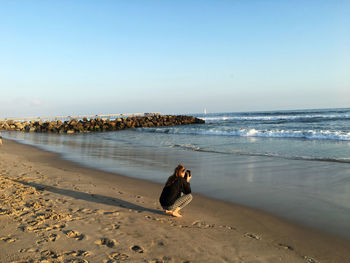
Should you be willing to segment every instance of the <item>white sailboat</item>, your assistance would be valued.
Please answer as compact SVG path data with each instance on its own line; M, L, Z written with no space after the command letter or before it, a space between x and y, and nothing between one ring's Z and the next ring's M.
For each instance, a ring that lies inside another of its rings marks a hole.
M206 108L204 108L204 109L204 113L206 116L207 112Z

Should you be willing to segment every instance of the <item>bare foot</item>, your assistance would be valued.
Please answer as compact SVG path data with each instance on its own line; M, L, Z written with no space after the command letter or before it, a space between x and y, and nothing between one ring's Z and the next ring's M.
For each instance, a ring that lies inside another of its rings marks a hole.
M172 216L180 218L183 216L176 211L175 210L172 214Z
M178 206L174 211L173 210L172 216L180 218L183 216L179 213L180 209Z
M164 210L165 214L170 215L176 217L180 217L178 218L182 217L181 213L180 215L179 212L175 210L175 211L168 210Z
M164 212L166 213L164 214L171 215L173 214L173 212L169 210L165 210Z

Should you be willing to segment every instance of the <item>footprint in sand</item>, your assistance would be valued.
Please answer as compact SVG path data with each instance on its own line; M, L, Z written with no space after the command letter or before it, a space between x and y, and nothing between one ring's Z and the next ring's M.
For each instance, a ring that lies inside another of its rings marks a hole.
M60 230L64 228L65 228L66 225L64 224L57 224L52 226L52 230Z
M171 261L173 259L170 257L165 256L161 259L154 259L150 261L147 262L149 263L162 263ZM192 263L189 261L182 261L182 263Z
M68 230L63 232L70 238L73 238L80 241L81 240L85 237L85 235L75 231L71 230Z
M0 215L10 215L12 212L10 210L4 209L0 209Z
M59 236L57 234L51 233L49 236L49 240L53 242L55 242L58 238Z
M204 222L198 221L194 221L192 224L192 226L200 228L205 228L205 229L209 228L213 228L214 226L214 224L207 224Z
M247 233L243 236L250 238L258 240L259 240L263 239L258 235L250 233Z
M139 210L128 209L129 212L139 213L143 213L141 212L143 211Z
M113 224L105 228L103 229L105 230L116 230L120 229L120 225L116 224Z
M158 240L157 245L161 247L165 246L165 242L161 241L159 241Z
M91 253L87 251L83 250L79 250L77 251L71 250L73 251L67 251L63 252L64 255L78 257L84 256L88 256L92 254Z
M32 232L37 233L42 232L48 229L49 227L46 223L44 226L38 227L26 226L28 227L24 226L25 227L21 226L20 228L29 232Z
M59 237L59 235L52 233L47 236L45 235L41 235L42 239L36 241L37 244L40 244L45 243L51 241L51 242L55 242Z
M105 215L120 215L120 212L118 211L106 211L102 213Z
M317 261L312 258L305 256L304 255L304 260L305 258L306 262L311 263L317 263L315 262Z
M59 258L59 254L58 256L57 253L51 250L44 250L40 252L41 256L45 258L44 259L50 258L53 259L57 259ZM41 262L43 262L42 260Z
M26 222L27 224L27 225L31 226L35 226L40 222L35 220L34 220L30 220Z
M30 253L39 252L39 249L35 248L28 248L26 249L21 249L17 252L21 253L26 252Z
M44 206L40 204L40 203L36 201L34 202L28 202L24 204L25 207L30 208L38 209L43 207Z
M126 260L130 257L126 254L121 253L117 252L112 252L109 256L109 258L110 260L106 262L118 262Z
M76 258L78 259L69 259L64 262L71 263L88 263L88 261L84 259Z
M290 246L285 244L280 243L277 245L285 249L293 251L294 249L294 248Z
M59 198L55 200L57 201L55 202L63 204L67 203L67 200Z
M49 218L49 214L47 213L40 212L33 215L33 217L37 220L42 221Z
M144 253L144 249L141 247L137 245L135 245L130 248L130 249L135 252L138 253Z
M81 212L87 214L92 214L93 212L91 209L83 208L79 209L78 212Z
M96 241L95 240L95 244L102 245L104 245L110 248L112 248L116 246L117 244L117 242L115 240L106 238L102 238L100 239Z
M37 246L38 245L41 245L48 242L49 240L45 237L41 239L36 241Z
M1 240L8 243L12 243L16 241L16 239L9 237L11 236L8 236L4 237L0 237L0 241Z
M116 230L120 229L121 225L119 224L112 224L112 230Z
M229 230L238 230L236 228L231 226L225 225L221 226L219 226L225 228Z

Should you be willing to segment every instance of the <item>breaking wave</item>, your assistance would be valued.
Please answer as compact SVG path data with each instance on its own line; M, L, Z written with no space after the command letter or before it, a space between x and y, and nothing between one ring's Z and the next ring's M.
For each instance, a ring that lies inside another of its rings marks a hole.
M344 115L285 115L263 116L219 116L203 117L201 118L207 122L205 123L214 123L234 121L293 121L306 122L304 121L313 122L329 121L346 120L350 120L350 115L346 114Z
M314 161L329 162L346 163L350 163L350 158L335 158L325 157L301 156L284 155L268 153L249 152L245 152L241 150L226 150L222 149L220 150L216 149L204 148L200 148L199 146L192 144L173 144L175 145L170 145L167 147L172 148L179 148L183 150L202 152L214 153L225 154L235 154L249 156L256 156L271 157L289 159L295 160Z
M223 127L219 128L211 128L207 129L195 128L191 128L176 127L172 128L142 128L136 130L143 132L157 133L180 134L203 135L230 136L253 137L280 138L296 138L301 139L324 140L331 140L350 141L350 132L335 131L325 130L309 130L305 131L301 130L270 130L248 129L232 129Z

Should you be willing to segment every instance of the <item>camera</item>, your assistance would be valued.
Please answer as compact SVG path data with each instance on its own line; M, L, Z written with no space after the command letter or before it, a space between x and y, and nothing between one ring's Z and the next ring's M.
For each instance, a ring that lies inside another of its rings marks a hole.
M186 170L185 175L185 179L188 179L186 178L191 177L191 171L190 170Z

